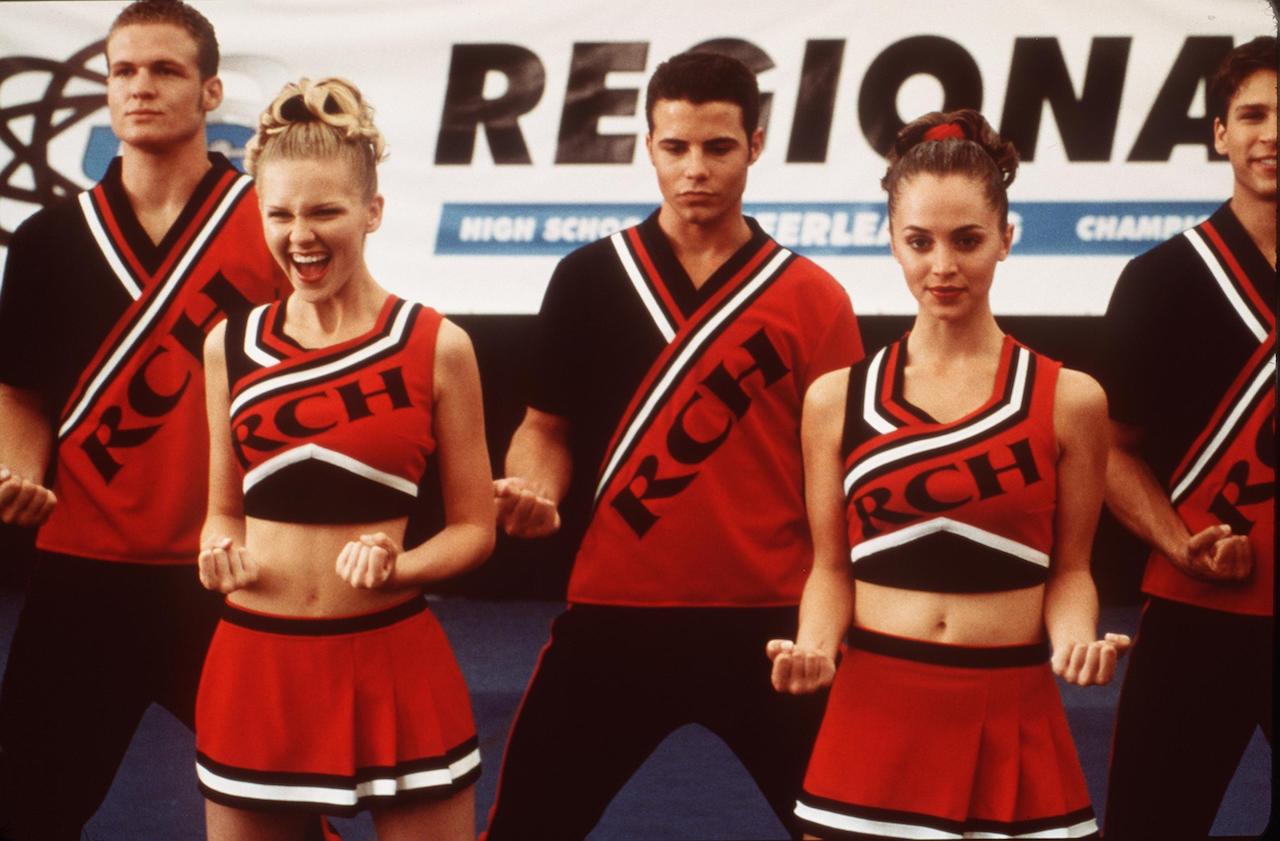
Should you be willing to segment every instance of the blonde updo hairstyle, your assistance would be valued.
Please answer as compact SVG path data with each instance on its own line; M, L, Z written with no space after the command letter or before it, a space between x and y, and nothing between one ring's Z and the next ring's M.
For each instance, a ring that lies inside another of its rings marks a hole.
M313 82L307 78L286 84L260 117L257 131L246 147L245 165L250 174L257 176L264 161L277 157L293 160L345 158L351 161L360 175L366 199L372 199L377 193L376 165L385 158L385 140L373 121L374 109L365 101L357 87L346 79L332 77Z
M888 211L892 220L896 196L902 184L921 173L943 176L956 174L970 177L981 185L991 207L997 211L1002 229L1007 226L1008 212L1007 189L1014 179L1020 158L1014 145L997 134L980 113L971 108L947 112L930 112L905 125L898 133L888 156L889 165L881 184L888 194Z

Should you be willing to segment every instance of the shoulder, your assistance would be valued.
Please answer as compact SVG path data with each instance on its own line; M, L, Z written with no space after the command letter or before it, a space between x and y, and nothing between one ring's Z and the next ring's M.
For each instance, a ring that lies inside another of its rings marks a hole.
M441 317L436 339L435 354L437 366L449 370L459 370L463 367L476 367L474 347L468 334L458 325L446 318Z
M1057 378L1054 402L1055 425L1065 429L1076 428L1088 429L1107 422L1108 415L1106 394L1099 382L1088 374L1078 370L1062 367Z
M37 211L24 220L16 229L11 240L10 250L42 245L58 248L66 245L63 239L67 232L67 226L76 222L80 216L78 204L80 193L61 199Z
M831 420L837 421L843 418L851 368L841 368L823 374L814 380L805 394L803 411L806 417L821 421Z
M1155 285L1165 286L1183 276L1187 273L1188 261L1193 255L1193 247L1184 232L1176 235L1130 260L1126 265L1121 275L1119 284L1143 288Z

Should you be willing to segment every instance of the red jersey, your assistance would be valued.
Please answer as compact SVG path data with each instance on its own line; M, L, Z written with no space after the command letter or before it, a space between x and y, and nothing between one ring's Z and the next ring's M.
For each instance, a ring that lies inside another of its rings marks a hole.
M223 316L277 296L284 281L265 246L252 180L233 169L223 156L210 154L211 167L160 244L153 243L137 221L122 186L118 159L99 186L30 220L32 236L15 239L12 302L4 312L4 323L26 333L50 322L49 311L61 312L69 323L66 356L37 364L49 370L49 386L38 386L57 413L52 488L59 502L38 535L37 545L46 550L104 560L144 563L194 563L206 505L208 449L202 362L204 336ZM3 379L20 387L30 387L16 371ZM81 314L73 309L100 305L104 308ZM62 354L65 348L54 346L44 354ZM85 289L84 297L59 298Z
M640 298L662 343L617 423L604 455L594 494L594 511L575 561L568 592L569 601L634 606L772 606L797 604L813 554L804 511L799 422L804 391L817 376L856 361L862 351L847 294L815 264L786 250L759 231L728 264L732 269L702 286L700 298L658 266L676 266L669 254L653 254L667 244L655 222L615 234L608 244L630 294Z
M843 446L849 542L854 578L893 587L947 593L993 592L1035 586L1047 579L1054 538L1058 447L1052 418L1059 363L1035 353L1006 335L992 394L983 405L957 420L942 424L906 400L903 391L907 339L900 339L850 371Z
M245 514L256 518L299 523L365 523L408 515L415 505L419 484L435 446L432 421L435 344L442 318L435 310L390 295L367 333L329 347L310 349L301 347L284 333L285 302L257 307L245 317L229 321L226 336L232 445L241 470Z

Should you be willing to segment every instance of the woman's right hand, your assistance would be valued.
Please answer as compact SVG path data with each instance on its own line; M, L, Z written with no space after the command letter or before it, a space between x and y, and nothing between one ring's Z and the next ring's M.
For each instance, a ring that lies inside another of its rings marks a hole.
M834 658L820 651L798 647L792 640L775 639L767 642L766 653L772 662L772 683L775 691L797 695L813 693L832 684L836 669Z
M198 568L200 583L207 589L227 594L248 586L258 580L259 572L258 566L244 547L236 546L231 537L223 537L215 540L201 550L198 560Z

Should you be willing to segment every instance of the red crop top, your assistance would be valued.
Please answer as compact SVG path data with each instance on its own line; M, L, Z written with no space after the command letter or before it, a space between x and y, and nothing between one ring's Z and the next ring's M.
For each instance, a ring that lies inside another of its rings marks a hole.
M419 483L435 445L432 423L434 352L441 316L437 311L389 295L371 331L331 347L303 348L283 333L285 302L259 306L244 317L229 321L226 336L232 445L242 473L245 515L257 518L298 523L363 523L407 515L415 503Z
M1006 335L992 396L980 408L950 423L940 423L907 401L902 393L907 341L902 338L851 369L843 443L849 544L855 579L899 588L948 593L996 592L1034 586L1047 579L1054 534L1057 446L1053 423L1054 392L1060 364L1036 353Z

